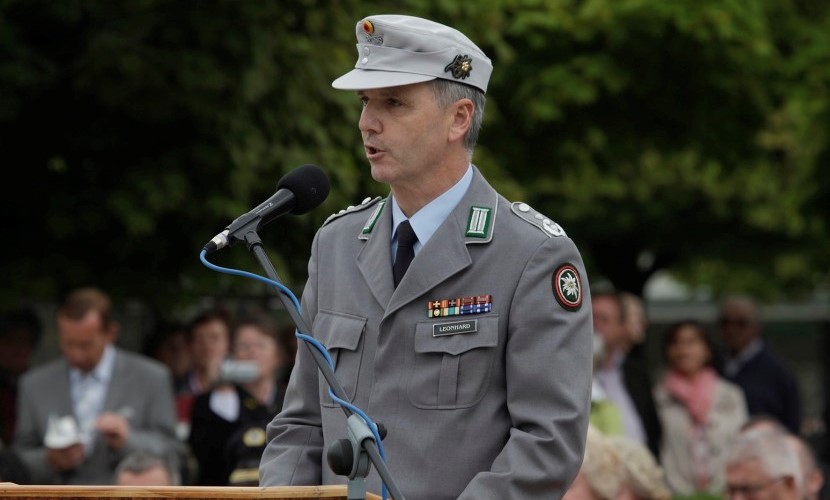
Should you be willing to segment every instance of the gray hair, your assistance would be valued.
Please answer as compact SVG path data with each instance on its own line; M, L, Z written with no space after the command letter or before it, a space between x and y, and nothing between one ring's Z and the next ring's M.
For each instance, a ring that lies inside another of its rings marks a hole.
M443 108L461 99L467 98L473 102L474 107L471 125L464 138L464 145L470 157L471 157L476 145L483 120L484 111L486 100L485 94L479 89L465 84L439 78L431 81L436 103Z
M142 474L156 467L160 467L167 471L171 479L171 485L176 486L181 485L181 477L176 467L168 460L163 457L147 451L136 451L129 454L119 462L115 470L114 475L116 480L122 472L126 472L136 475Z
M788 476L792 477L798 490L802 490L802 475L798 457L792 446L788 442L787 436L775 430L767 428L753 428L738 434L726 458L725 467L744 462L755 460L759 461L765 473L772 479Z

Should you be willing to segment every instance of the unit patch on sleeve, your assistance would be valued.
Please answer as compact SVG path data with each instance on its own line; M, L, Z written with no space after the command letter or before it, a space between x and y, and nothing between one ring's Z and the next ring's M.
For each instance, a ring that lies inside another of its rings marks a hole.
M567 263L562 265L553 273L552 282L552 287L555 298L563 308L569 311L576 311L580 309L583 300L581 279L579 273L573 264Z

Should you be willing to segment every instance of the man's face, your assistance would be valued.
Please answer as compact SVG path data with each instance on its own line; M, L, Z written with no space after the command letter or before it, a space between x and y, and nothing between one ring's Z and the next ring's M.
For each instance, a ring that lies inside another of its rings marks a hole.
M95 311L89 311L80 321L58 314L57 319L57 325L60 349L64 357L70 365L86 373L92 371L97 365L103 355L104 350L114 339L114 332L105 328L99 313Z
M445 157L449 146L448 133L454 118L453 105L443 109L438 107L430 82L388 88L364 90L357 92L363 104L359 125L367 158L370 164L373 178L394 188L420 190L421 186L443 177L441 160Z
M793 477L785 476L777 478L769 476L764 470L760 461L751 459L728 465L726 469L726 476L725 497L730 500L796 500L798 496Z
M621 316L621 311L619 306L619 302L612 297L600 295L592 299L592 307L593 323L595 331L602 336L606 346L606 352L608 353L619 348L627 343L627 332Z
M258 367L260 377L264 379L269 378L273 379L281 363L282 359L280 356L279 347L273 338L255 326L251 325L243 325L236 330L233 346L233 356L235 360L251 361L255 362Z
M719 331L725 345L730 352L735 353L739 352L748 345L760 335L760 325L757 319L753 304L743 301L735 301L726 304L722 307L719 320Z
M228 354L229 350L229 341L230 333L226 323L218 319L213 319L198 325L193 329L191 347L193 364L201 368L218 367Z

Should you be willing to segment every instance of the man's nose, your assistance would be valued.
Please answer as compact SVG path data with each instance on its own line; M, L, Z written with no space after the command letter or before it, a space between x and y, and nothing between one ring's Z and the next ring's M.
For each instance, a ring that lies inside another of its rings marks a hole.
M365 106L362 110L359 122L359 128L361 132L369 132L380 133L380 123L373 112L371 111L369 106Z

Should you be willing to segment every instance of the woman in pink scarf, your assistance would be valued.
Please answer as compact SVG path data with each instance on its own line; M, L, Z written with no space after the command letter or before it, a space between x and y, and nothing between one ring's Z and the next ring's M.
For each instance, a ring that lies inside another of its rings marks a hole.
M713 345L700 324L693 321L682 321L671 326L664 337L665 374L654 390L655 401L664 432L659 459L665 471L667 481L674 494L687 495L699 492L721 494L724 483L724 459L731 443L748 417L744 396L740 388L720 377L712 367Z

